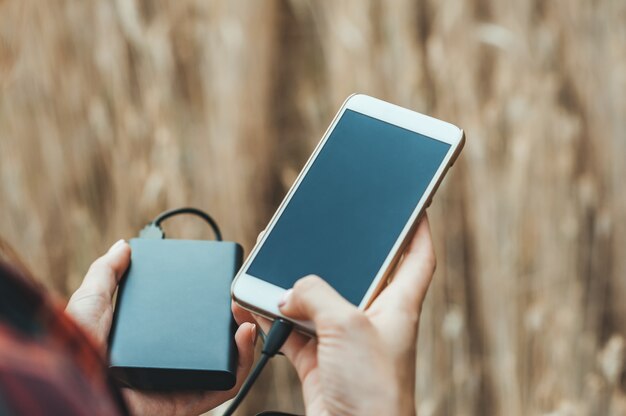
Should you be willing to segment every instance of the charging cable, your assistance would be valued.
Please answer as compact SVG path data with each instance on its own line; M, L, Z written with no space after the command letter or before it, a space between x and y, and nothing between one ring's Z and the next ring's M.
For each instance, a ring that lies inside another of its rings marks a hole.
M190 207L183 207L162 212L151 222L140 231L139 236L141 238L161 239L165 238L165 234L161 226L162 222L171 217L183 214L190 214L201 218L208 223L215 235L215 240L222 241L222 236L219 227L213 218L205 212L199 209Z
M223 415L224 416L231 416L244 399L266 365L273 356L277 354L284 344L293 328L293 324L286 320L279 318L274 321L270 330L265 338L265 342L262 351L262 355L252 371L245 381L240 390Z

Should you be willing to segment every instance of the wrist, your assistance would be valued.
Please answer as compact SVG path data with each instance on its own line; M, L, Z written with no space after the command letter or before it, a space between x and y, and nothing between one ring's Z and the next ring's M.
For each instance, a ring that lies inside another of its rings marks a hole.
M413 383L398 383L387 383L378 396L371 396L370 400L364 402L366 408L361 408L359 414L376 415L384 414L402 416L416 416L415 403L415 397Z
M413 394L411 395L400 400L398 410L396 414L400 415L411 416L416 416L415 402L415 398Z
M407 370L406 364L398 368L394 378L395 383L390 383L390 385L395 385L395 389L389 389L390 396L388 401L391 405L390 410L393 410L393 413L386 413L389 414L408 416L416 416L415 395L415 373Z
M391 408L395 411L392 413L387 413L402 416L416 416L415 405L415 399L414 392L404 388L399 390L392 403L395 405Z

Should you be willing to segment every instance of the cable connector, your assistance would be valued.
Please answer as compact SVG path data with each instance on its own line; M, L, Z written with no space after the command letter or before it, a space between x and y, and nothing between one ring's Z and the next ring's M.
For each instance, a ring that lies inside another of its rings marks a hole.
M279 318L274 321L272 326L266 337L266 339L262 350L262 354L272 357L277 354L284 344L292 331L293 327L293 323L281 318Z
M139 233L139 238L154 239L165 239L165 234L161 227L153 223L148 223Z

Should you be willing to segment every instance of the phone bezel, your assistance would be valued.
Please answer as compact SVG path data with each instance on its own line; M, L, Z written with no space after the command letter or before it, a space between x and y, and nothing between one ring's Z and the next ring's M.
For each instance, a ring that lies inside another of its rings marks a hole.
M346 110L352 110L380 120L449 144L450 148L393 246L358 306L361 309L365 309L382 289L390 271L398 260L408 239L411 235L420 216L430 202L433 195L448 169L454 162L464 143L464 132L454 125L375 98L361 94L354 94L345 101L335 117L268 224L264 234L255 245L235 278L231 287L231 294L234 301L246 309L271 319L282 317L288 319L281 314L278 308L278 303L287 290L245 273L282 213L334 129L338 121ZM311 322L291 320L304 332L314 334L315 328Z

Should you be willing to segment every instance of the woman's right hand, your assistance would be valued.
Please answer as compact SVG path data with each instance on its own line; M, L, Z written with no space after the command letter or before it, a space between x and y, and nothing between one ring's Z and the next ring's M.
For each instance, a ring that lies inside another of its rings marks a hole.
M278 305L283 315L296 319L314 321L318 338L309 338L297 333L292 334L281 350L293 364L302 382L306 413L312 415L415 415L415 406L416 344L421 307L435 268L435 259L428 221L425 217L421 222L412 241L395 273L392 281L366 311L361 311L342 297L321 278L309 276L299 280ZM267 331L271 323L265 319L252 315L235 305L234 310L238 322L249 321L252 317Z

